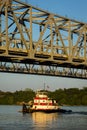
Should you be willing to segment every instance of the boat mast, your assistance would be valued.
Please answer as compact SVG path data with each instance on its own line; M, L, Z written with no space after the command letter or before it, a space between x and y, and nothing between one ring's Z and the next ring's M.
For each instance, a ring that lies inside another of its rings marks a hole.
M45 89L45 82L44 84L44 91Z

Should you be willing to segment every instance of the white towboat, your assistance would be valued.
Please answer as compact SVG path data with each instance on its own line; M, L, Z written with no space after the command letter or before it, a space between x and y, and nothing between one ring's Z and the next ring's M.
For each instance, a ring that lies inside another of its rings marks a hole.
M57 112L71 112L71 110L67 110L69 111L60 108L56 100L49 98L46 91L42 90L36 92L36 96L35 96L32 104L29 104L29 108L28 109L24 103L23 106L23 110L21 110L25 113L38 112L44 112L48 113Z
M51 99L47 96L47 92L42 90L41 91L37 91L36 95L34 99L34 102L32 108L33 111L42 111L49 112L56 111L60 108L59 107L56 101L56 100Z

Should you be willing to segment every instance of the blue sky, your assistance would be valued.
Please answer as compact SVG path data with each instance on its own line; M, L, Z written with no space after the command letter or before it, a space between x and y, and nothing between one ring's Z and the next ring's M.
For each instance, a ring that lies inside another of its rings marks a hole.
M39 89L43 89L44 85L44 83L50 87L50 88L48 89L53 90L60 88L69 88L73 87L77 88L81 88L86 86L87 88L87 80L75 79L65 78L46 76L30 75L20 74L16 74L0 73L0 90L5 91L9 91L24 90L26 88L30 88L35 90ZM34 6L40 7L41 8L45 10L52 11L50 12L58 14L62 16L66 16L72 19L75 19L82 22L87 22L87 0L23 0L24 2L26 1Z
M87 0L24 0L22 1L26 1L31 4L38 7L42 8L42 9L50 11L50 12L58 14L62 16L66 16L70 18L85 22L87 22Z

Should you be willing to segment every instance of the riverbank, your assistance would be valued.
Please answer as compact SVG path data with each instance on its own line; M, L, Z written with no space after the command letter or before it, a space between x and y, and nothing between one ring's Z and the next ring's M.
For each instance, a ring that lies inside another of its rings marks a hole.
M48 96L51 98L56 99L54 100L58 101L58 104L61 105L76 106L74 105L79 106L81 105L86 106L87 104L87 87L82 88L84 89L74 88L62 89L58 89L54 91L48 91ZM6 92L0 91L0 105L12 105L16 104L17 105L21 105L23 102L27 103L32 100L35 96L35 92L33 90L29 89L28 91L23 90L25 91L20 90L22 91L10 92Z

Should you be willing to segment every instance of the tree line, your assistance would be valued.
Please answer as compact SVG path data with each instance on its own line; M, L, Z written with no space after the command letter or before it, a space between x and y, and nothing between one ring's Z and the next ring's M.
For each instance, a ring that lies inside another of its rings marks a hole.
M67 88L62 89L58 89L54 91L48 91L48 95L49 97L54 99L57 100L59 105L87 105L87 87L85 87L81 89L77 88L71 88L65 89ZM26 88L28 89L12 92L6 92L0 91L0 105L14 105L18 104L22 102L29 102L31 99L32 101L35 96L35 91L34 91L31 89Z

